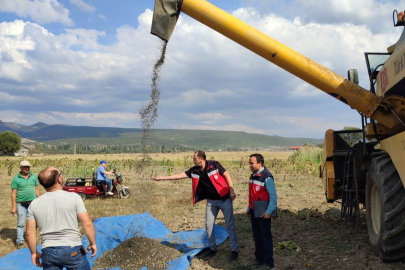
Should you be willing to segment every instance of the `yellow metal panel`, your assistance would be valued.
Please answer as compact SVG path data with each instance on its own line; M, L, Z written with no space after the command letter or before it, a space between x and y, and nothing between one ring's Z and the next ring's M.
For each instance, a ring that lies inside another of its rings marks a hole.
M381 149L387 151L391 158L397 170L404 185L405 187L405 132L396 135L382 141L381 142Z
M334 168L333 161L328 161L327 164L327 168L328 178L333 178L334 180L335 176L335 173Z
M335 200L334 193L335 175L333 161L328 161L326 167L327 165L327 192L326 196L328 200Z
M333 136L334 130L330 129L325 132L324 150L324 157L325 157L329 158L333 156L334 144Z

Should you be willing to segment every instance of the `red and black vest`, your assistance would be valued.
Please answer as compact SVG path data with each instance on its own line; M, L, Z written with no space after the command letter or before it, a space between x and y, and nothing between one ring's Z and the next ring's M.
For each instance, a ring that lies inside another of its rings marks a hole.
M258 174L252 173L252 174L249 181L249 205L250 209L254 209L254 201L269 201L270 199L269 194L265 186L265 181L268 177L272 177L274 179L271 173L264 167L264 170Z
M207 170L206 172L209 178L220 196L222 197L228 194L230 190L229 189L228 185L225 179L219 172L217 167L216 166L215 161L211 160L207 160L209 161L206 161ZM201 171L197 169L192 171L191 175L192 183L193 201L193 205L195 205L200 199L196 196L200 175L206 171Z

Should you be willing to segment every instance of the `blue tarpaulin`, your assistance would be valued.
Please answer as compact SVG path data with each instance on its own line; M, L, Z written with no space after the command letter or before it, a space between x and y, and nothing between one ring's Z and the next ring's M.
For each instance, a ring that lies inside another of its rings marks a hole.
M208 245L205 229L199 229L192 231L185 231L174 233L167 229L162 222L152 217L150 213L137 214L124 216L106 217L100 218L94 221L98 252L96 256L89 260L91 266L94 266L94 261L106 251L113 249L125 240L135 237L144 237L158 240L164 243L169 243L185 254L185 255L168 263L167 270L178 270L187 269L190 264L192 258ZM24 248L8 254L0 259L0 269L9 270L14 269L35 270L40 269L31 263L31 256L28 248ZM215 225L215 232L217 244L218 245L224 242L228 236L227 230L221 226ZM83 246L87 247L89 243L87 237L83 236ZM41 248L39 244L38 251ZM147 269L146 267L141 269Z

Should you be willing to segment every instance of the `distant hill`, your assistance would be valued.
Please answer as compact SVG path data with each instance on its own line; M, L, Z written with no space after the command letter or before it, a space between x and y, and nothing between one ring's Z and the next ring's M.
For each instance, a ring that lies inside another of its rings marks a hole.
M11 130L15 131L12 129L7 125L1 121L0 122L0 132L6 131L11 129Z
M49 126L48 125L42 122L39 122L30 126L26 126L24 125L18 124L11 122L3 122L4 124L10 128L11 128L17 131L17 130L25 132L28 132L38 130L43 128L47 126Z
M76 138L97 137L103 138L108 137L120 137L122 133L129 132L141 132L141 129L131 129L119 128L99 127L78 126L60 125L49 125L41 122L28 126L23 125L10 122L4 122L0 121L0 131L4 131L8 130L16 132L21 137L22 137L41 142L46 141L50 141L62 139Z
M322 142L322 139L300 138L290 138L278 136L272 136L256 134L250 134L245 132L223 131L199 130L183 130L161 129L155 129L150 131L148 143L154 151L162 151L169 149L172 151L193 150L197 149L210 150L237 150L264 149L274 147L286 147L300 145L307 143L316 145ZM69 145L86 146L86 149L91 146L95 149L99 149L108 146L111 151L121 151L128 150L139 151L141 143L141 139L142 129L130 128L93 127L85 126L51 125L40 122L30 126L26 126L14 123L0 121L0 131L10 130L16 132L21 137L44 143L56 151L62 149L60 146L64 146L64 150L68 151Z

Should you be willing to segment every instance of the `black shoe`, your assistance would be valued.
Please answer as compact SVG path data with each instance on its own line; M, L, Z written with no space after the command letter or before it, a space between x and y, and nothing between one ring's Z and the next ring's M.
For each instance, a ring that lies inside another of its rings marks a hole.
M214 256L217 252L217 250L208 249L208 250L200 256L203 258L208 258Z
M261 263L255 260L255 261L252 262L247 265L248 267L252 268L256 268L260 266L262 266L263 263Z
M256 270L274 270L276 269L274 265L271 266L266 264L264 264L259 268Z
M230 257L229 261L232 262L236 261L238 258L238 252L236 251L232 251Z

